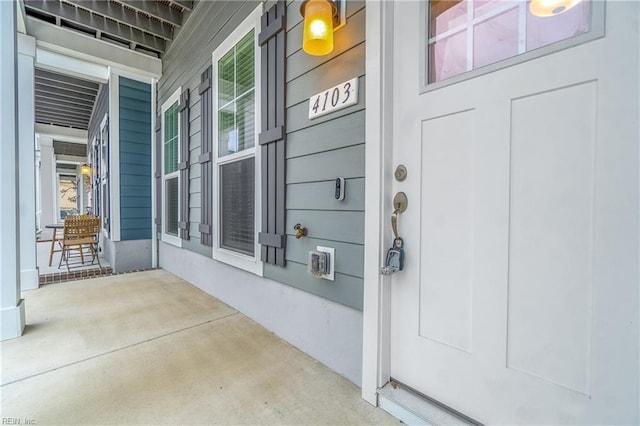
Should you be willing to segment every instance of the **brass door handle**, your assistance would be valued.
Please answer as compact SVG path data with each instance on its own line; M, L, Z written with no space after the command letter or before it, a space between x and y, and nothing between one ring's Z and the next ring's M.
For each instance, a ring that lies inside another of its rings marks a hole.
M405 212L408 206L408 198L404 192L398 192L394 197L393 201L394 211L391 217L391 224L393 232L395 238L398 238L397 223L399 214Z

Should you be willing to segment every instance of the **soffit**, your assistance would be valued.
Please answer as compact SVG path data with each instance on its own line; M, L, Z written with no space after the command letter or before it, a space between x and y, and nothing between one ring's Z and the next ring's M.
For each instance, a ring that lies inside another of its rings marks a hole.
M96 97L100 89L101 85L95 82L57 73L52 71L35 68L35 122L40 123L85 130L88 129L89 120L94 106Z
M170 42L175 36L182 25L185 13L191 11L195 0L23 0L27 15L55 25L76 31L150 56L161 57Z

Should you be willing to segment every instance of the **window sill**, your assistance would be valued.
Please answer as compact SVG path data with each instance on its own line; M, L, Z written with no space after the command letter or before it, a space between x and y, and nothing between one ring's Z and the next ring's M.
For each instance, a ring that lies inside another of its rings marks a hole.
M216 260L234 267L241 269L259 276L263 276L263 263L256 257L252 257L221 248L214 248L213 253L213 258Z
M162 235L161 240L166 243L182 248L182 241L179 237L164 233L162 233Z

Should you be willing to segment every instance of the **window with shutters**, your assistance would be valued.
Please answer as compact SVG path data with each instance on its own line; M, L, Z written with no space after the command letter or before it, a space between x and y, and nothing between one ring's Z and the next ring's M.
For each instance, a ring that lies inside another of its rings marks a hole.
M259 169L260 165L257 143L259 127L259 93L257 33L261 10L261 5L213 52L213 126L216 179L214 201L215 229L214 258L232 265L262 275L262 265L258 253L257 231L257 213L260 203Z
M162 241L181 246L181 242L178 229L180 192L179 191L180 176L179 171L180 134L178 114L179 100L181 90L179 89L161 106L161 114L162 126L161 130L162 138L162 183L163 193L162 198L164 201L162 219L163 217L162 236Z

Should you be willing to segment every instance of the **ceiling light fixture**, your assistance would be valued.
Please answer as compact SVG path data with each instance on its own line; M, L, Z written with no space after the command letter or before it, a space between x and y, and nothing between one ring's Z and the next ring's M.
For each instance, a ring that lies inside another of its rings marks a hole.
M529 7L530 12L534 15L540 17L548 17L557 15L565 12L572 8L583 0L531 0Z

